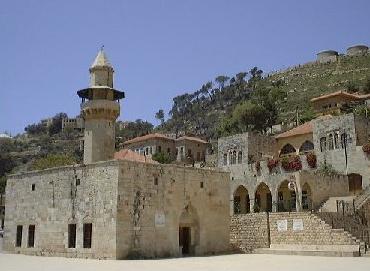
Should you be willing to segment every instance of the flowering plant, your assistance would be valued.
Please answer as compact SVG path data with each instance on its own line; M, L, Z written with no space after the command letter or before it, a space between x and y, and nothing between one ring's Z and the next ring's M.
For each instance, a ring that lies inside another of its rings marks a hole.
M289 157L285 157L281 160L281 164L285 171L294 171L301 170L302 168L302 163L299 156L297 155Z

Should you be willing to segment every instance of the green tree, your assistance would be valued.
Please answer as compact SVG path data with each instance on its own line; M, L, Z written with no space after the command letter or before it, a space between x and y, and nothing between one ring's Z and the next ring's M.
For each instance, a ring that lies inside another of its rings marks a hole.
M164 113L163 109L161 109L155 114L155 118L159 120L160 120L162 126L164 122Z
M219 89L222 90L224 89L226 82L228 82L230 78L230 77L222 75L220 75L216 77L215 80L218 85Z
M162 152L156 152L156 153L152 155L152 159L162 164L168 164L172 162L172 160L168 153Z

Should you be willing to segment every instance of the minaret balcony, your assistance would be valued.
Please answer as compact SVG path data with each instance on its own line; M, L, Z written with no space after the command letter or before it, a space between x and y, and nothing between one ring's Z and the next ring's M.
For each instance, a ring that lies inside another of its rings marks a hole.
M94 119L102 119L115 120L119 115L120 109L120 105L117 101L103 100L88 100L90 101L83 102L81 105L81 110L83 114L85 120Z

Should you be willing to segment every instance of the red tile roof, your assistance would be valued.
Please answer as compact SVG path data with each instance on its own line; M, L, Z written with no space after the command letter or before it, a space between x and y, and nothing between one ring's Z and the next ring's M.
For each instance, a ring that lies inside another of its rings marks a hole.
M183 137L177 138L176 141L180 141L184 140L195 141L199 143L205 144L209 143L206 141L196 137L184 136Z
M311 102L314 102L320 100L334 97L339 96L340 96L355 100L360 100L370 98L370 96L369 94L365 95L356 94L352 94L345 91L338 91L331 93L327 94L317 97L311 99Z
M156 133L153 134L149 134L142 136L134 138L130 140L125 141L124 144L124 145L133 143L140 142L152 139L157 139L174 140L162 134Z
M313 129L313 127L311 121L309 122L307 122L292 129L282 133L274 137L277 139L290 137L300 135L312 133Z
M141 155L131 150L127 149L122 149L114 154L114 159L119 160L126 160L140 162L155 164L159 164L157 163L159 162L155 161L147 156Z

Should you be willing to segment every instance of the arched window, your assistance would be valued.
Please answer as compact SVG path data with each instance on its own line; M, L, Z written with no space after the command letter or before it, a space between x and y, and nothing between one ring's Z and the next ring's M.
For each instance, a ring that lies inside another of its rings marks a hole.
M320 148L321 152L324 152L326 149L326 137L321 137L320 140Z
M300 153L303 153L311 151L314 149L314 144L310 141L306 140L301 146L299 150Z
M235 150L232 152L232 164L236 164L237 154Z
M239 151L238 154L238 164L241 164L242 162L242 151Z
M226 165L227 165L227 153L224 153L223 156L223 164Z
M329 150L333 150L334 148L334 138L333 134L329 134L329 138L328 147Z
M340 148L339 143L339 132L335 132L334 137L334 148L336 149Z
M286 144L286 146L285 144L281 150L280 155L284 155L294 153L296 153L296 149L290 144Z

